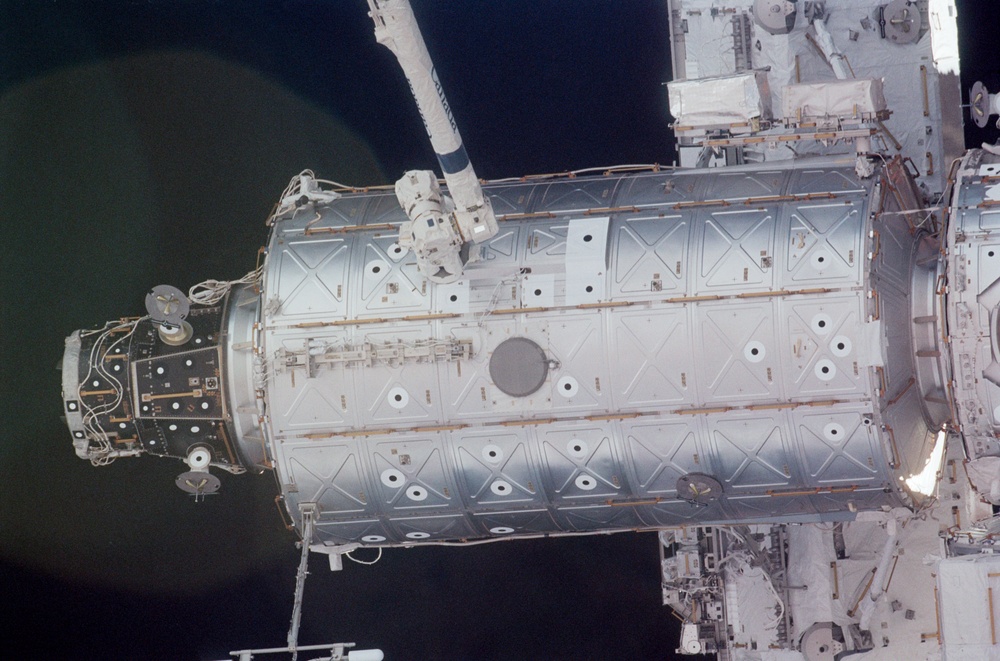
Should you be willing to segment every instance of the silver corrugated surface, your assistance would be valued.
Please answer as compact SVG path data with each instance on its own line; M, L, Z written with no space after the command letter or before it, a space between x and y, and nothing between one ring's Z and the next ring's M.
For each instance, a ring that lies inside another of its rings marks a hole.
M458 283L435 287L419 276L413 258L395 245L396 225L405 219L391 192L347 194L329 205L278 218L270 242L263 287L259 353L266 378L266 432L288 509L296 521L300 503L319 504L319 542L385 544L551 533L659 527L694 522L834 519L853 516L851 511L905 503L899 479L924 458L936 424L916 390L909 292L916 237L900 217L876 218L875 210L892 203L881 177L859 182L850 167L650 173L487 185L501 229ZM508 396L490 380L492 350L514 336L541 346L550 363L542 388L524 397ZM677 492L677 479L688 473L707 474L722 483L722 492L695 506Z

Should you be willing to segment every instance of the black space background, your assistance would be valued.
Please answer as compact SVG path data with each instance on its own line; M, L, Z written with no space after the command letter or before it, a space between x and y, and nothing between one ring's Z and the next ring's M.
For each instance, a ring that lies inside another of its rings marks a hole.
M161 281L185 288L207 277L236 278L252 268L255 251L266 237L262 221L290 176L305 168L349 184L391 183L406 169L437 167L403 78L391 54L375 43L364 0L261 2L0 2L0 312L2 407L0 411L0 518L1 658L220 660L232 649L282 645L287 631L297 553L272 501L276 489L270 477L225 477L221 494L195 505L171 484L179 466L150 459L120 461L102 470L76 459L59 416L59 374L53 369L69 331L140 311L145 290ZM388 659L671 659L677 642L676 621L660 603L655 534L624 534L578 540L502 543L466 549L393 550L374 568L349 564L339 575L326 571L324 557L313 557L300 642L305 644L346 640L384 648ZM617 164L673 161L662 82L670 78L666 14L662 2L577 0L413 2L477 173L490 178ZM1000 89L1000 59L994 54L1000 2L959 2L963 89L979 78ZM966 131L969 144L996 140L997 132Z

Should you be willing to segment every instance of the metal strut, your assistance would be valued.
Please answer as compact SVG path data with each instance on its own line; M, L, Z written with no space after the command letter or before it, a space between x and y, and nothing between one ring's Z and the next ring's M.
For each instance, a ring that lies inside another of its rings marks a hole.
M308 556L314 530L314 518L316 507L314 503L300 504L300 511L302 518L302 529L301 554L296 579L296 584L291 621L287 640L289 649L292 653L292 661L297 661L297 640L301 617L305 583L308 575Z

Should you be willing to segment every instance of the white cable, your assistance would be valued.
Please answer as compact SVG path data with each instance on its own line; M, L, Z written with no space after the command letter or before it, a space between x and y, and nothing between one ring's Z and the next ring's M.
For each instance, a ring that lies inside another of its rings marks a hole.
M498 304L501 289L505 284L512 283L519 283L522 273L518 271L508 276L500 279L495 286L488 303L486 307L477 319L477 326L481 329L486 318L492 314Z
M361 560L353 557L350 551L343 553L343 555L354 562L358 563L358 564L370 566L375 564L381 559L383 550L382 547L378 547L378 555L374 560L368 561Z
M340 183L335 181L323 179L313 178L318 183L326 184L348 191L355 192L359 190L355 187Z
M99 416L113 410L119 406L124 396L124 386L114 375L103 368L104 358L117 346L132 336L138 327L139 322L149 318L144 317L139 319L116 324L109 322L103 328L81 333L81 337L101 333L92 346L88 360L88 371L77 387L77 397L83 410L83 425L88 434L88 440L96 446L89 452L92 465L101 466L110 464L115 458L109 434L98 421ZM110 382L116 398L111 402L92 407L84 401L81 391L95 371ZM130 331L116 340L104 350L103 346L111 334L126 328Z
M741 533L739 533L730 526L720 526L721 530L725 533L734 537L745 546L748 546L747 540L745 538Z
M675 170L675 166L657 164L624 164L602 167L592 167L562 172L537 175L530 175L519 177L509 177L497 179L484 180L484 183L491 184L521 182L528 180L540 180L584 174L592 172L627 173L635 171L650 170L656 171L661 170Z
M194 303L207 306L214 305L223 299L235 284L256 284L260 282L263 276L263 265L238 279L230 281L222 281L210 279L201 282L191 287L188 291L188 298ZM299 208L292 201L296 200L302 192L302 181L304 176L315 182L320 182L347 189L354 190L342 184L326 180L317 180L312 170L305 170L292 178L283 190L273 211L267 220L267 224L271 225L277 217L285 213L294 206L296 213ZM318 212L316 217L307 224L307 228L322 218Z
M230 281L220 281L213 279L206 280L191 287L188 292L188 298L194 303L207 306L214 305L221 301L234 285L241 284L254 284L260 281L263 274L263 265L239 279Z
M774 586L770 575L761 570L761 572L765 578L769 589L776 601L779 607L778 614L775 619L765 626L765 629L775 629L784 617L785 607L783 601Z

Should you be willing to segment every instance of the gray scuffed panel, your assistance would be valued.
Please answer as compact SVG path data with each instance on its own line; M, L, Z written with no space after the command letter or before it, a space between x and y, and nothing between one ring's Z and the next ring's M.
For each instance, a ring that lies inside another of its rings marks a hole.
M601 412L610 410L609 373L607 363L604 358L606 342L602 313L576 314L552 317L547 323L547 344L541 345L550 359L558 362L559 368L552 371L549 384L542 389L549 388L552 411L558 413L577 411Z
M354 371L340 367L317 369L311 376L304 366L289 367L277 356L273 360L268 391L268 408L274 432L281 434L308 431L342 430L356 425L354 393ZM336 346L347 343L349 336L345 330L321 333L298 330L278 330L268 334L268 344L272 352L280 349L303 357L307 354L310 342L318 335L326 342Z
M289 235L301 235L307 230L322 233L332 229L336 229L361 224L366 217L369 201L378 196L362 195L353 195L340 198L328 203L317 206L309 205L297 209L292 213L281 218L277 223L276 231Z
M868 392L869 386L865 345L866 337L863 333L863 292L853 292L813 297L787 297L778 303L778 314L781 321L780 336L784 345L781 352L784 387L790 398L796 400L815 398L841 398L847 395L857 396Z
M391 439L374 442L369 441L366 447L371 464L373 481L377 480L371 499L378 503L381 512L393 517L408 516L422 516L418 512L434 512L461 511L462 503L451 480L452 470L442 434L400 434Z
M802 483L795 446L798 439L790 436L790 426L786 411L735 411L708 417L707 424L710 443L716 457L718 469L716 476L722 483L724 491L735 495L744 492L758 492L768 489L786 489Z
M515 427L508 430L495 430L457 431L452 433L451 442L460 488L470 507L476 509L537 508L546 504L540 488L541 481L531 452L527 430Z
M633 485L633 493L641 500L660 498L673 499L681 497L677 492L677 480L688 473L701 473L712 474L716 472L712 462L713 451L704 444L705 434L702 416L681 416L649 421L641 419L621 421L620 427L624 445L629 458L628 465L632 472L630 481Z
M525 257L525 262L531 265L532 270L552 264L557 264L561 266L564 261L566 252L566 241L569 227L568 220L554 222L532 222L527 225L528 236L527 243L527 253Z
M360 409L358 415L362 425L389 426L442 420L443 411L438 364L431 362L404 361L378 362L376 367L368 369L351 368L359 371L355 382L357 389ZM383 327L359 330L355 337L357 343L391 347L402 345L414 346L433 338L433 329L429 323L414 323L405 328L389 329Z
M774 238L776 226L776 207L758 208L725 208L717 210L709 209L699 211L696 216L695 241L697 271L695 275L694 295L732 294L753 291L769 291L775 289L774 272L770 258L774 253Z
M548 509L527 509L525 510L476 512L473 517L474 522L479 528L482 534L488 534L502 536L506 535L543 534L548 534L558 528Z
M347 318L346 290L350 262L349 243L343 238L306 238L281 240L274 246L268 260L266 304L272 312L271 319L274 324L301 322L316 319L330 320Z
M658 527L665 527L692 524L696 522L714 522L731 521L735 519L725 505L725 501L717 501L704 505L679 500L669 501L637 507L637 513L649 526Z
M559 425L548 425L537 430L538 451L542 466L541 471L546 496L556 507L590 501L612 499L627 492L627 486L618 451L616 435L610 428L584 422L578 423L567 422Z
M693 326L696 339L694 354L700 358L696 362L699 402L709 406L728 405L776 400L782 391L780 368L781 347L776 336L776 306L770 299L741 302L717 301L703 302L693 307Z
M791 208L789 214L789 229L785 249L785 267L782 273L782 287L792 289L812 285L821 285L825 287L840 287L859 286L863 283L861 267L863 262L862 243L864 219L862 213L864 206L862 199L821 203L799 204Z
M434 515L421 517L403 518L390 518L387 527L396 533L397 537L406 542L462 539L477 536L481 533L462 515Z
M910 387L893 399L892 405L887 406L882 412L882 421L887 430L883 441L886 445L886 455L894 456L903 475L916 475L923 469L935 438L936 430L930 430L924 416L917 414L919 410L921 394L917 388Z
M624 506L592 505L590 506L571 506L561 507L555 512L554 516L561 528L566 531L578 532L591 530L596 531L612 529L635 529L643 526L643 522L639 517L635 508Z
M405 313L430 312L430 302L429 283L419 274L414 258L399 247L394 232L383 236L364 236L362 240L355 241L353 259L356 266L352 271L350 287L352 313L357 318Z
M853 193L866 191L868 184L860 182L852 168L802 168L791 171L789 184L786 192L791 195L815 195Z
M482 287L483 292L488 295L493 293L497 280L502 280L516 274L519 270L519 252L523 250L522 241L523 224L503 223L496 235L481 246L483 261L469 265L466 277L471 280L490 279L490 284ZM490 300L488 296L480 300L486 303Z
M871 411L867 406L841 405L821 412L812 411L807 408L794 409L791 414L791 422L794 426L802 451L803 468L806 477L805 484L816 487L875 484L885 483L886 467L884 452L877 446Z
M399 203L392 189L372 196L366 211L363 224L367 225L400 224L407 222L408 218Z
M610 313L612 359L609 364L615 408L642 410L665 406L695 406L698 401L696 385L696 355L693 348L696 335L690 318L692 306L675 306L648 311L616 310Z
M338 430L352 427L355 419L347 413L353 393L353 385L350 373L328 371L308 380L302 371L279 374L273 376L269 401L274 431L279 434L299 431Z
M698 189L697 185L703 178L690 172L670 172L670 173L650 175L638 175L626 178L619 188L618 196L615 202L615 206L633 206L641 208L667 205L671 205L696 199Z
M691 228L690 213L675 213L666 215L644 216L626 216L619 222L614 223L611 230L612 261L611 300L638 300L682 296L688 294L690 269L688 251L690 240L689 233Z
M908 225L899 219L887 219L883 217L879 222L873 224L873 233L877 239L872 250L878 253L874 255L874 287L880 292L891 289L899 295L905 296L909 294L911 284L910 277L914 247L914 242Z
M703 199L712 200L720 199L731 200L746 198L769 197L779 195L788 175L788 171L774 170L763 170L751 172L727 172L723 169L715 176L706 179L705 187L701 193Z
M316 503L320 509L320 522L349 517L359 518L375 516L377 509L369 503L368 492L365 482L364 451L354 439L318 442L307 440L283 443L283 454L288 468L287 477L289 484L294 484L300 501Z
M528 183L521 183L517 184L496 184L485 187L485 192L489 198L494 212L496 216L514 215L527 213L531 205L531 201L537 190L537 185Z
M533 198L532 212L568 213L584 211L595 208L605 208L610 207L614 197L614 192L620 181L616 176L607 178L587 179L582 178L557 181L540 185L540 189Z
M727 500L727 510L731 519L743 521L770 521L779 520L784 517L801 520L805 516L819 514L808 497L800 494L790 495L783 495L779 490L773 493L760 495L733 496Z
M407 541L405 538L396 536L380 519L353 519L324 521L322 517L315 525L314 542L334 546L358 542L370 544L399 543Z

